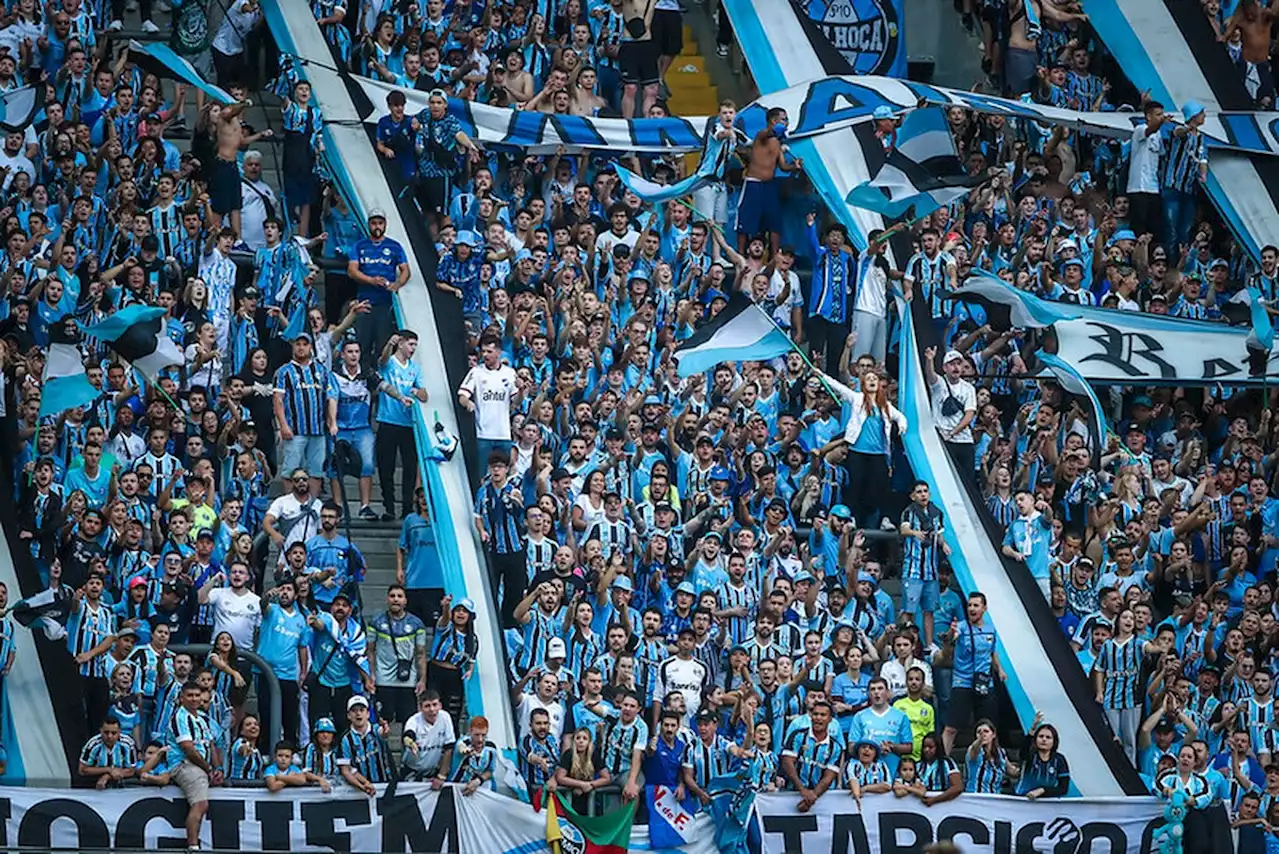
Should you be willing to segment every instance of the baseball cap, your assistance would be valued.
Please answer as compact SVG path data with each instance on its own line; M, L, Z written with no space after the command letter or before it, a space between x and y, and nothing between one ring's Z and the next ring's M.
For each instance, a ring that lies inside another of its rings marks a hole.
M832 507L830 511L830 517L837 518L848 520L853 518L850 508L843 504L837 504Z
M700 434L695 441L695 447L705 444L714 445L714 439L710 436L706 434Z
M664 404L662 400L657 394L649 394L644 399L642 405L646 406L655 405L660 406Z
M345 591L345 590L341 589L335 594L333 602L340 598L346 600L350 604L352 600L350 594Z
M469 598L463 598L454 603L452 607L454 609L462 608L470 613L474 616L476 613L474 602Z
M552 637L547 643L545 655L546 659L557 658L562 659L566 657L566 647L563 639L556 637Z
M709 480L714 481L730 481L731 479L728 469L722 466L716 466L711 471L709 475Z
M367 220L379 219L386 220L386 215L383 209L375 207L370 210L367 215Z
M862 739L855 743L854 748L855 751L865 746L871 747L875 752L875 753L878 758L880 751L880 747L876 742L866 739Z
M131 627L125 627L118 630L115 634L116 638L137 636L137 632Z
M1135 421L1129 421L1124 426L1124 433L1133 432L1145 432L1141 426Z
M213 532L209 529L205 528L199 531L196 536L196 540L209 540L211 541L215 539Z
M563 467L556 467L551 474L551 480L554 481L570 477L572 476L570 472Z
M336 729L333 720L329 717L323 717L318 719L312 729L313 733L336 733Z
M859 571L855 580L859 583L870 583L874 585L877 583L875 577L869 573L864 571Z
M1079 251L1079 246L1073 239L1065 239L1060 242L1056 250L1056 252L1060 254L1065 250L1070 249Z
M1063 263L1063 269L1065 270L1066 267L1076 266L1083 269L1085 266L1082 260L1078 258L1073 258L1068 260Z
M728 301L728 298L725 293L718 289L710 289L707 294L705 300L708 304L718 299Z
M482 242L479 234L471 230L459 231L456 236L455 243L459 243L474 247L480 245Z
M532 252L526 248L521 248L516 254L515 259L516 263L525 260L531 260L533 257Z
M369 701L362 695L354 695L347 700L347 711L359 706L369 707Z
M708 708L703 708L698 713L695 720L699 723L709 723L714 722L718 723L719 718L716 712Z
M784 512L788 509L786 501L780 497L774 497L768 504L766 509L770 509L777 508L783 510Z
M875 108L873 112L873 118L877 120L884 120L894 118L894 111L890 106L884 105L880 105Z
M807 571L801 571L792 578L793 584L806 583L811 583L815 580L813 575Z
M690 582L686 581L681 583L675 588L675 593L685 593L696 596L696 590Z
M130 589L141 586L145 587L148 582L144 577L139 576L130 580L127 587Z
M1131 405L1134 407L1143 406L1147 408L1153 408L1153 401L1151 397L1147 395L1139 395L1134 398Z
M665 511L674 512L674 507L670 502L664 501L659 501L654 508L655 513Z
M944 356L943 363L944 365L953 361L959 360L963 361L964 357L958 350L952 349L947 351Z
M300 340L304 340L309 343L313 343L313 338L311 334L305 331L298 334L291 340L295 342Z
M611 583L611 589L614 589L626 591L633 591L633 585L631 580L628 576L622 575L618 575Z
M1222 258L1215 258L1208 264L1208 269L1212 269L1220 267L1229 267L1228 262Z

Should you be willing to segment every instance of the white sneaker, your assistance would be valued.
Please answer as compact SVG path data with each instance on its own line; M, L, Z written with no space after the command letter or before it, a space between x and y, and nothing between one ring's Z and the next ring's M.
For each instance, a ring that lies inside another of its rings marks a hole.
M883 517L879 526L882 531L892 531L896 530L896 527L888 517Z
M159 27L154 22L147 20L142 23L141 29L144 33L151 34L155 34L160 32Z
M110 23L107 29L112 32L117 32L123 29L123 25L122 21L118 19L113 19Z

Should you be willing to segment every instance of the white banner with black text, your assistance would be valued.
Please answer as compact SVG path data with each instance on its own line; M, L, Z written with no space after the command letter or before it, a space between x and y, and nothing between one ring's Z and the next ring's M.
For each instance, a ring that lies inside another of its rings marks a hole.
M806 813L797 812L798 797L794 794L768 794L757 797L756 807L761 824L763 854L789 854L796 852L831 854L918 854L926 845L939 840L953 840L965 854L1031 854L1035 852L1077 852L1081 854L1151 854L1153 833L1164 824L1161 805L1155 798L1084 799L1080 798L1032 801L1017 797L965 794L952 801L926 808L913 798L898 798L890 794L864 795L859 806L846 791L829 791Z
M1162 824L1160 804L1152 797L1104 800L1070 799L1030 802L1020 798L970 795L930 808L888 795L865 796L860 808L844 791L831 791L807 813L798 813L796 794L762 794L756 801L765 854L802 851L840 854L914 854L936 839L955 839L967 854L1017 854L1060 851L1099 854L1151 854L1153 831ZM315 788L289 789L274 794L262 789L213 789L201 835L202 847L224 851L471 852L534 854L545 850L545 818L526 803L485 790L464 797L460 787L448 786L437 792L424 784L407 784L369 798L341 785L327 796ZM19 846L34 849L172 849L185 847L186 802L175 788L132 788L107 791L0 787L0 848ZM680 851L690 854L715 853L715 831L709 815L699 813ZM633 828L631 851L650 850L646 828Z

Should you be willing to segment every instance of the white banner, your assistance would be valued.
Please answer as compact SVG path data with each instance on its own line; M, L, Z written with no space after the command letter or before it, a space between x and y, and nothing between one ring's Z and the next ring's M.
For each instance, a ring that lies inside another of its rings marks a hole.
M436 793L426 784L401 785L389 798L383 785L372 798L340 784L328 796L316 788L289 788L274 794L264 789L217 788L210 791L209 811L201 833L202 847L224 850L279 851L443 852L484 851L489 849L461 843L454 804L462 798L460 790L449 786ZM142 787L106 791L0 787L0 847L19 846L41 849L125 848L157 850L185 847L186 802L175 786L158 789Z
M833 790L822 796L808 813L798 813L796 794L766 794L756 798L765 854L791 854L802 851L835 854L916 854L933 841L953 840L965 854L1032 854L1038 852L1073 854L1152 854L1152 833L1163 824L1161 803L1154 798L1083 799L1079 798L1032 801L1017 797L964 794L952 801L926 808L913 798L900 799L890 794L863 796L860 808L847 791Z

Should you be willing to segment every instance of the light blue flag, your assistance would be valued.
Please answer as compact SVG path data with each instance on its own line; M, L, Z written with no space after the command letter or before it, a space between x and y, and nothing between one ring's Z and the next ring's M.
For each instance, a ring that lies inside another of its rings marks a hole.
M659 203L691 194L698 189L724 177L729 159L733 152L735 143L745 141L745 135L735 127L726 138L717 139L715 133L719 123L716 117L709 118L704 133L704 143L701 158L694 173L673 184L659 184L627 169L616 162L613 164L622 184L646 203ZM705 216L708 212L700 212Z
M1088 401L1091 409L1090 440L1094 464L1096 465L1103 449L1108 431L1106 415L1100 400L1091 385L1075 366L1055 354L1040 350L1034 354L1036 359L1053 374L1054 378L1066 392Z
M131 40L129 44L129 57L140 69L154 73L161 78L176 80L199 89L216 102L225 105L235 104L237 100L220 87L206 81L197 69L186 59L162 42L143 43Z
M706 790L711 797L710 809L715 826L716 848L723 854L748 854L755 824L754 805L757 790L751 778L751 766L744 766L738 773L716 777L710 781Z
M166 308L133 304L125 307L92 326L87 326L82 323L78 324L84 333L101 342L106 343L114 342L136 325L149 322L166 314Z
M295 307L289 316L287 325L281 336L286 340L290 342L306 331L306 322L309 306L307 301L299 298L295 303Z
M952 293L952 298L964 302L976 302L984 308L988 321L994 330L1002 332L1010 328L1045 328L1059 321L1076 319L1081 316L1076 307L1043 300L1028 292L1017 289L998 277L975 269L961 286Z
M760 307L740 293L734 293L726 307L709 322L680 344L674 352L677 362L678 374L683 377L705 372L722 362L760 361L774 358L795 349L793 342Z
M87 377L79 349L73 344L61 342L51 342L42 379L42 390L39 417L55 416L67 410L91 404L101 392L91 384Z

